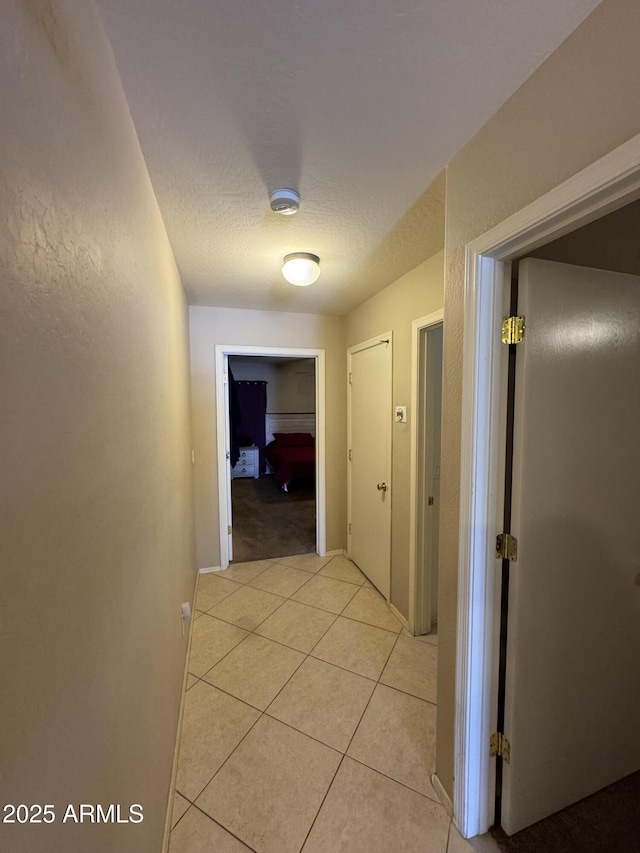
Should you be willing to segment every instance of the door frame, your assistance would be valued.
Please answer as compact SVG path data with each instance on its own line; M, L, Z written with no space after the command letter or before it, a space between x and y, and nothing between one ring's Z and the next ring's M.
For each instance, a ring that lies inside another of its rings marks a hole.
M465 838L485 833L493 821L495 782L495 762L489 757L489 739L495 725L497 710L497 661L500 603L494 552L495 535L500 531L504 493L504 459L507 347L502 346L499 333L510 277L510 261L610 212L640 198L640 133L466 245L464 290L464 328L459 545L454 766L454 822Z
M359 352L386 342L390 348L391 356L391 398L393 407L393 332L389 330L350 347L347 351L347 450L351 449L351 388L352 356ZM349 530L349 525L352 515L351 511L352 501L352 483L351 466L348 460L347 465L347 555L351 556L351 534ZM389 411L390 428L389 489L388 495L390 502L390 514L389 519L391 536L391 515L393 503L393 431L391 422L392 416L392 410ZM389 595L386 599L390 605L391 591L391 538L390 539L390 555L389 570L390 576Z
M421 620L418 611L426 581L424 568L418 573L417 558L417 524L418 512L422 511L418 489L417 465L418 457L419 425L418 421L420 400L420 338L423 330L444 325L444 310L442 309L412 321L411 357L412 375L411 381L410 416L411 431L410 436L410 492L409 525L409 628L411 633L415 632L416 626Z
M325 446L325 350L284 347L268 347L215 344L216 425L220 552L220 566L222 570L229 566L229 525L230 509L228 496L231 492L231 465L225 454L230 447L229 429L225 391L228 385L225 369L229 355L307 358L315 359L316 451L315 474L316 506L316 553L321 556L326 556L326 479Z

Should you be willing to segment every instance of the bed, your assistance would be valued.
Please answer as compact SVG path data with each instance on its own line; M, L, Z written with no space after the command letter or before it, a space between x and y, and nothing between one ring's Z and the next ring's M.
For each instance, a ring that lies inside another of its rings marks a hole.
M274 473L276 481L282 487L285 492L289 491L290 484L295 480L314 478L315 474L315 438L309 433L287 433L275 432L273 441L268 444L265 449L265 456Z

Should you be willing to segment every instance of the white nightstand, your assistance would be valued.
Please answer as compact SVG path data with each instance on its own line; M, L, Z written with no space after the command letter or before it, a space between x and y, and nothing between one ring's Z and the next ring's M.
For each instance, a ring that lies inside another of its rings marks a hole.
M240 456L238 461L232 469L232 478L251 477L258 478L260 474L259 469L259 448L255 446L243 447L239 448Z

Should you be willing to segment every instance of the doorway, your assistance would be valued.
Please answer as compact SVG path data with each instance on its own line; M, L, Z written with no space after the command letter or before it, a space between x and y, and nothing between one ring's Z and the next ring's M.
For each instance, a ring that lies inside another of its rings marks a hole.
M315 407L315 361L311 358L230 355L228 359L229 399L229 424L231 459L232 560L237 563L314 552L316 545L315 461L316 416Z
M443 328L443 310L413 321L412 328L412 371L411 426L410 545L409 628L416 636L436 632L438 615L439 516L440 510L440 465L442 390Z
M456 745L455 823L467 837L484 832L493 821L496 762L509 758L505 732L498 732L494 740L498 706L497 682L499 641L500 583L495 580L495 535L502 530L505 489L506 400L502 390L507 384L509 346L504 347L495 331L509 312L510 260L533 252L539 247L635 200L640 196L640 138L635 138L468 246L467 285L465 296L465 370L463 394L463 450L460 543L460 581ZM594 751L598 749L600 732L592 733ZM495 763L486 747L490 741L493 753L499 752ZM630 660L638 650L629 649ZM558 744L558 754L562 756L562 743ZM520 570L516 562L511 573Z
M256 511L264 513L266 505L271 523L277 525L288 507L293 530L296 524L295 513L309 515L308 508L294 505L303 503L299 497L311 498L315 511L313 533L304 545L294 539L292 548L304 547L320 555L326 554L325 463L324 350L216 345L217 448L221 567L226 568L233 561L267 559L267 554L258 557L255 548L263 545L253 532ZM304 453L306 462L303 478L298 477L302 469L291 461L287 474L270 463L270 447L280 436L282 445L292 446L294 434L298 440L296 460ZM259 391L257 403L250 402L251 415L245 423L237 414L237 388L231 388L236 378L233 372L234 361L241 382L249 383L242 388L251 396L252 386ZM234 554L234 489L241 522L246 528L239 538L242 549L239 556ZM267 412L268 408L294 408L293 400L304 401L303 408L314 408L311 412ZM271 540L279 549L283 540L277 531ZM267 375L272 380L272 393L269 399ZM236 411L234 429L230 421L231 410ZM304 480L305 495L300 490L300 479ZM259 526L269 523L269 518L262 518ZM278 557L287 555L279 553L268 556ZM280 371L283 377L275 379Z

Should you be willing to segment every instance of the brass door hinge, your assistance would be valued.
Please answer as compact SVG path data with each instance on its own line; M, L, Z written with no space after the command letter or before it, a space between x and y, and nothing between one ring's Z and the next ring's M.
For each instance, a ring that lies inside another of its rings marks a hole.
M350 522L348 525L348 531L351 536L352 533L352 525Z
M350 371L348 377L349 384L352 384L352 374Z
M232 527L230 524L228 527L228 534L231 535L232 533Z
M353 450L349 449L348 454L349 461L352 461L352 451Z
M506 763L510 763L510 743L504 734L497 732L492 734L490 740L490 756L492 757L501 756Z
M525 323L525 316L511 316L503 319L502 328L502 343L510 345L519 343L524 339Z
M509 533L503 533L496 536L496 559L506 559L513 562L517 561L518 545L517 539Z

